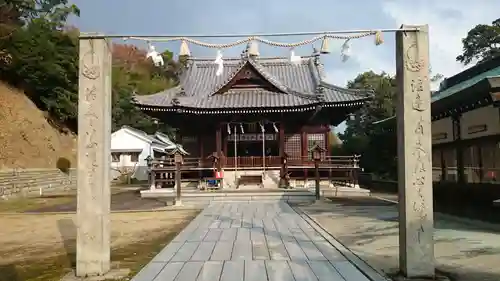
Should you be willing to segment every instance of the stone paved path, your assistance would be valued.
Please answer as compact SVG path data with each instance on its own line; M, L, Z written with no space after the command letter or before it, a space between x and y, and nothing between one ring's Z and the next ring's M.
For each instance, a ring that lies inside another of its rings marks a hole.
M307 281L311 280L328 281L368 281L369 279L347 260L344 256L288 205L280 202L266 203L259 202L243 203L216 203L210 205L147 265L131 281L193 281L197 280L212 281Z
M398 268L399 241L398 218L398 210L396 204L374 198L360 198L342 199L338 198L330 202L325 202L301 206L300 208L315 219L339 241L372 266L387 273L396 272ZM500 232L486 229L480 224L471 224L435 215L435 252L437 269L451 274L455 281L500 281Z

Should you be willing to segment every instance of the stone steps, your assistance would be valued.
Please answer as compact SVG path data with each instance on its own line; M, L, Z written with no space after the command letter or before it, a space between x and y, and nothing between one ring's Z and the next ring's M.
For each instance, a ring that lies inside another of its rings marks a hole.
M44 193L55 191L67 190L76 188L76 172L74 169L69 171L69 174L64 173L57 169L28 169L24 170L20 170L0 171L0 196L8 197L18 195L25 196L31 194L40 193L40 189Z
M259 189L259 190L213 191L214 192L206 191L183 192L181 199L183 203L196 204L208 204L211 202L221 201L232 202L267 201L306 202L310 202L315 200L314 194L306 190L297 191L291 190L271 190ZM148 198L157 198L164 197L175 199L175 193L159 190L152 191L148 190L143 190L141 193L141 197Z

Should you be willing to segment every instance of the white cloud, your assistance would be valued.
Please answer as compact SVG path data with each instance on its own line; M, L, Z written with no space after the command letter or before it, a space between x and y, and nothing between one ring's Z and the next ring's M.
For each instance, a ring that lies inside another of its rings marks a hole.
M392 21L396 28L403 24L428 24L430 31L430 57L433 73L440 73L447 77L452 76L466 68L455 60L456 56L462 53L462 38L466 36L467 32L477 24L489 24L499 17L500 1L484 0L473 1L459 0L441 0L437 1L429 0L388 0L381 3L382 10ZM384 34L386 43L378 47L371 47L369 42L359 42L366 40L374 40L370 38L354 41L352 58L359 66L349 69L342 67L332 67L327 64L327 76L330 81L343 86L348 80L352 79L359 73L367 71L395 73L395 42L393 34ZM339 126L338 131L343 131L343 126Z
M429 0L416 0L412 1L398 0L393 0L389 1L384 1L382 5L384 12L399 24L428 24L430 35L430 55L431 65L434 73L440 73L446 76L451 76L463 70L463 66L454 60L462 51L462 38L466 36L467 32L477 24L489 24L494 20L499 17L500 1L484 0L469 1L465 0L441 0L437 1Z

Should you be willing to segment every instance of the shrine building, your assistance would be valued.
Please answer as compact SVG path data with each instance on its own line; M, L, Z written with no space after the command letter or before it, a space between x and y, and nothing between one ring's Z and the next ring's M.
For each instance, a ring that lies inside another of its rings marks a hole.
M143 111L169 125L178 129L176 139L188 153L185 162L191 162L192 171L207 169L214 167L227 173L235 170L259 173L275 170L283 178L283 158L291 171L295 168L301 172L291 176L307 177L312 164L311 148L318 145L321 149L323 167L343 160L331 158L329 142L331 126L337 126L372 98L370 91L347 89L327 83L319 52L292 62L288 58L251 56L245 50L239 58L224 58L222 72L217 75L218 65L211 59L188 58L178 86L155 94L135 96L135 103Z

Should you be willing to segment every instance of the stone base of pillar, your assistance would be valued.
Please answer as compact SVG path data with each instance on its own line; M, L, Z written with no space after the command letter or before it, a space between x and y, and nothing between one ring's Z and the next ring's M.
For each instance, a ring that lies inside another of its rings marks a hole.
M82 277L78 277L76 276L74 271L69 273L62 278L61 281L94 281L115 280L122 280L128 276L130 272L130 269L111 269L109 272L103 275L99 276Z
M405 277L401 275L391 275L393 276L389 276L395 281L449 281L452 280L448 277L443 275L437 275L433 277L419 277L411 278Z
M180 207L183 206L182 201L183 200L174 200L174 206Z

